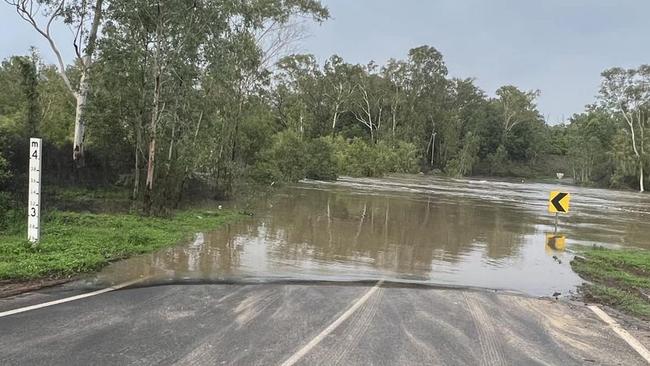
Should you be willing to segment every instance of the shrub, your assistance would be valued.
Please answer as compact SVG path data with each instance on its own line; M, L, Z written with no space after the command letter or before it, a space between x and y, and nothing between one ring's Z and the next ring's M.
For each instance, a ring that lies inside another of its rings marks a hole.
M3 189L4 185L8 182L11 177L11 174L9 170L9 165L6 159L2 156L1 151L0 153L0 189Z
M287 182L296 181L306 177L311 179L326 180L335 180L339 174L361 177L377 177L387 173L414 173L418 171L419 154L418 150L414 144L403 142L393 144L382 141L376 144L372 144L362 139L358 138L347 140L340 136L334 137L323 137L304 141L297 133L290 131L284 131L274 135L272 146L261 154L262 158L252 170L250 176L255 182L268 184L275 181L283 181Z
M0 153L0 229L4 229L8 226L12 216L10 211L12 206L11 197L10 193L4 190L8 189L6 185L11 177L8 165L8 163Z
M451 160L447 165L446 170L449 175L455 177L461 177L471 173L474 167L479 162L478 154L480 146L480 141L479 137L471 132L469 132L463 141L463 146L458 155Z
M278 169L276 163L265 160L260 160L253 166L249 174L249 178L254 182L259 184L266 185L283 180L282 173Z
M286 181L296 181L304 178L305 174L307 161L306 156L306 146L299 135L293 131L288 130L278 133L273 136L273 141L268 153L269 162L274 163L282 179Z
M335 180L338 174L337 161L334 154L334 148L330 139L326 138L318 138L305 141L296 133L292 131L283 131L273 136L271 146L261 154L261 159L255 165L250 174L251 179L257 183L268 184L275 182L294 182L304 178L324 180Z
M389 143L382 141L376 144L370 144L361 139L355 139L347 141L340 137L331 140L335 151L335 155L337 159L339 170L342 174L353 176L377 177L389 172L404 173L416 173L418 169L419 154L417 148L412 143L400 142L393 145Z
M363 140L356 138L348 143L340 144L336 145L342 150L337 153L338 159L339 170L344 174L352 176L362 176L371 177L380 176L385 172L381 164L379 164L379 157L377 149L370 146Z
M382 166L385 172L404 173L416 173L420 170L418 164L419 158L418 150L414 144L400 141L397 144L391 145L382 141L377 144L376 147L378 151L378 164Z
M324 180L336 180L338 173L337 161L334 152L334 148L331 140L324 138L318 138L310 141L307 145L307 152L306 177L311 179Z
M490 163L490 174L499 176L507 174L508 168L508 155L506 150L504 146L500 145L497 149L495 153L489 155L488 159Z

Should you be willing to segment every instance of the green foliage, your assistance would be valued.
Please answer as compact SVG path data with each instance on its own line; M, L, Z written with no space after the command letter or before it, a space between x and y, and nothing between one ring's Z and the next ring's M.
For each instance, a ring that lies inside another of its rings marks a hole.
M72 142L74 120L75 118L75 100L65 85L54 65L41 65L39 68L39 75L37 88L39 97L40 108L42 111L42 117L40 123L40 134L43 139L54 146L62 150L68 148ZM91 127L94 125L92 117L88 119Z
M9 180L12 176L12 175L9 169L9 164L7 160L2 156L2 152L0 150L0 187L3 187Z
M13 234L0 234L0 280L21 280L45 277L63 277L96 270L115 260L152 251L175 244L197 231L210 230L236 219L240 215L227 211L212 212L194 211L179 212L171 218L155 218L124 214L82 214L56 211L50 213L45 217L42 227L42 240L37 246L33 246L24 239L24 232L20 231Z
M10 194L7 192L0 191L0 230L4 231L8 229L14 221L16 215L14 210L11 209L14 207L14 201Z
M274 163L281 175L284 181L297 181L304 178L306 174L307 158L306 154L307 150L307 146L299 135L291 130L287 130L279 133L274 136L272 145L267 153L268 155L267 160Z
M480 141L479 137L470 132L466 135L461 152L458 156L450 161L448 165L448 174L455 177L461 177L471 173L474 166L478 161L478 153L480 146Z
M601 109L619 121L616 136L611 151L616 168L612 181L615 184L620 184L629 177L637 179L636 189L644 190L644 181L647 175L650 161L650 152L646 148L650 143L645 137L650 131L650 120L649 116L650 108L650 65L642 65L635 69L610 68L602 73L601 87L598 100Z
M497 175L504 175L508 170L508 158L506 149L503 145L499 145L495 153L488 156L490 167L490 174Z
M479 174L528 176L547 176L562 171L579 183L628 187L638 185L641 168L650 171L650 142L641 141L650 131L647 119L650 95L647 89L650 68L645 66L630 70L615 68L604 72L599 105L559 126L547 126L535 104L540 91L520 89L510 84L499 88L491 98L469 78L450 78L443 54L433 46L424 45L410 49L403 59L393 59L383 64L351 64L335 54L320 65L316 56L305 54L265 54L265 46L281 27L295 17L308 17L319 23L330 17L326 8L317 0L253 1L233 6L220 2L195 2L171 1L154 8L147 0L115 0L105 7L100 35L88 76L91 90L84 115L87 129L84 142L86 169L73 171L70 150L76 102L54 65L45 65L37 56L8 58L0 66L0 154L10 163L0 168L7 187L16 188L25 176L25 139L38 133L44 139L47 179L61 183L112 185L117 182L131 186L133 199L143 199L146 212L164 211L178 205L192 183L208 186L213 196L229 198L249 179L265 185L305 178L334 179L337 175L378 176L393 172L413 173L423 170L441 170L453 176ZM79 63L65 67L72 84L77 86L82 70ZM641 127L633 139L626 118L643 118L632 125ZM150 165L152 181L150 189L144 189ZM638 154L630 142L637 142Z
M419 158L418 151L414 144L399 141L394 145L384 141L372 145L364 140L358 138L347 141L340 136L331 140L339 171L341 175L378 177L389 172L408 173L417 173L419 166L418 162Z
M319 138L311 140L307 145L306 150L307 161L306 164L306 170L305 174L307 178L319 180L335 180L338 176L338 169L334 151L334 148L329 139L325 138Z
M9 163L3 155L2 149L0 149L0 230L6 229L10 220L10 211L13 205L13 199L8 190L8 185L12 177L12 173L9 168ZM0 136L0 144L4 144L2 136ZM2 132L1 128L0 132Z
M39 128L40 118L39 100L37 91L38 77L34 60L24 56L15 56L3 61L0 65L0 188L8 181L7 171L13 167L14 173L18 173L14 163L21 162L20 158L16 159L15 155L22 152L20 144L25 144L28 138L36 136Z
M628 314L636 316L646 320L650 319L650 305L640 297L632 291L627 291L616 288L595 284L585 284L579 289L586 301L589 301L604 304L623 311Z
M417 173L419 170L419 161L420 157L418 149L414 144L402 141L398 141L392 144L385 141L379 141L374 147L377 151L377 164L384 167L384 172L407 173Z
M326 8L315 0L267 1L253 1L232 6L219 2L194 2L172 1L153 9L149 1L128 1L112 2L105 15L106 20L92 76L94 95L89 105L89 138L88 147L106 157L112 149L124 155L110 161L104 169L131 173L135 196L143 197L145 210L168 207L178 203L190 180L211 186L216 196L230 198L244 174L257 180L272 181L278 178L293 180L304 174L304 165L292 166L287 154L292 145L277 140L270 149L270 136L279 130L274 126L266 96L270 78L264 46L274 30L297 16L322 21L329 16ZM152 172L152 185L142 194L147 169ZM277 164L269 163L269 156L285 159ZM260 156L260 151L267 151L266 156Z
M384 166L379 164L379 157L378 150L371 147L368 143L361 139L354 139L349 142L345 141L341 136L334 141L337 160L338 164L338 168L342 175L375 177L380 176L385 173Z
M294 182L304 178L324 180L335 180L339 174L331 141L327 138L318 138L305 141L297 133L287 129L273 136L271 146L261 154L260 159L252 170L251 176L255 182L266 184L277 182Z
M18 58L21 76L21 85L26 103L25 119L27 133L31 136L36 136L39 130L41 115L38 91L38 76L36 68L36 62L25 57Z
M584 184L588 184L593 181L604 181L608 184L615 183L612 179L611 154L607 154L616 136L616 121L611 119L603 111L593 110L582 114L573 116L566 130L566 142L567 146L566 153L570 163L574 181Z
M566 155L568 150L571 146L570 138L567 126L564 124L558 124L560 125L551 126L549 127L548 140L547 142L548 146L546 150L547 153L560 156L562 155Z
M253 182L260 185L267 186L275 184L277 182L283 182L285 178L282 175L275 162L268 160L262 159L255 163L249 170L248 175L248 179Z

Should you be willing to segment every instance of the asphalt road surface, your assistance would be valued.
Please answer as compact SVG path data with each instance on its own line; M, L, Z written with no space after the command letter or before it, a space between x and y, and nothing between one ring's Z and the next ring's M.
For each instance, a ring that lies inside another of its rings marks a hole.
M605 323L585 306L565 302L485 291L405 287L374 283L362 284L305 283L237 284L183 284L128 288L29 311L0 317L0 365L364 365L528 365L539 364L564 365L645 365L645 361ZM70 296L77 292L52 289L0 300L0 312Z

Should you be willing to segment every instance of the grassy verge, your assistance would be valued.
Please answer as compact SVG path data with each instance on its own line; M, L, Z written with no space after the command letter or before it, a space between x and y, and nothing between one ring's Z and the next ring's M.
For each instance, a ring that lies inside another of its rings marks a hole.
M585 300L604 304L620 310L631 315L650 320L650 251L640 250L614 250L597 247L581 250L582 257L577 257L571 263L573 270L586 280L591 282L581 286L580 291Z
M239 218L240 214L224 210L215 212L197 211L185 211L177 213L170 218L142 217L134 214L122 213L99 214L58 211L51 212L46 216L42 225L42 241L35 247L25 240L26 230L25 226L13 226L6 232L0 233L0 280L6 282L50 278L60 278L97 270L113 261L135 255L154 251L164 247L173 245L188 237L194 232L211 229Z

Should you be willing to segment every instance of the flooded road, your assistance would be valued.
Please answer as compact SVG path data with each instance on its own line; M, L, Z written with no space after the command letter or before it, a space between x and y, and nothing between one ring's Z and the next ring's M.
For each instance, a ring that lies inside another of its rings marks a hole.
M391 281L510 290L537 296L549 296L556 292L568 295L583 281L570 269L571 251L577 245L633 246L650 249L650 197L636 193L584 188L554 184L499 182L471 179L459 180L422 176L397 176L379 179L342 178L332 183L308 181L286 188L257 204L254 216L211 232L199 233L190 243L113 264L100 273L94 281L115 283L143 276L154 276L161 281L196 280L267 280L272 279L353 281L382 279ZM554 219L547 211L547 199L551 190L567 191L572 193L571 213L560 217L559 233L566 235L567 251L558 251L546 246L546 236L553 232Z

